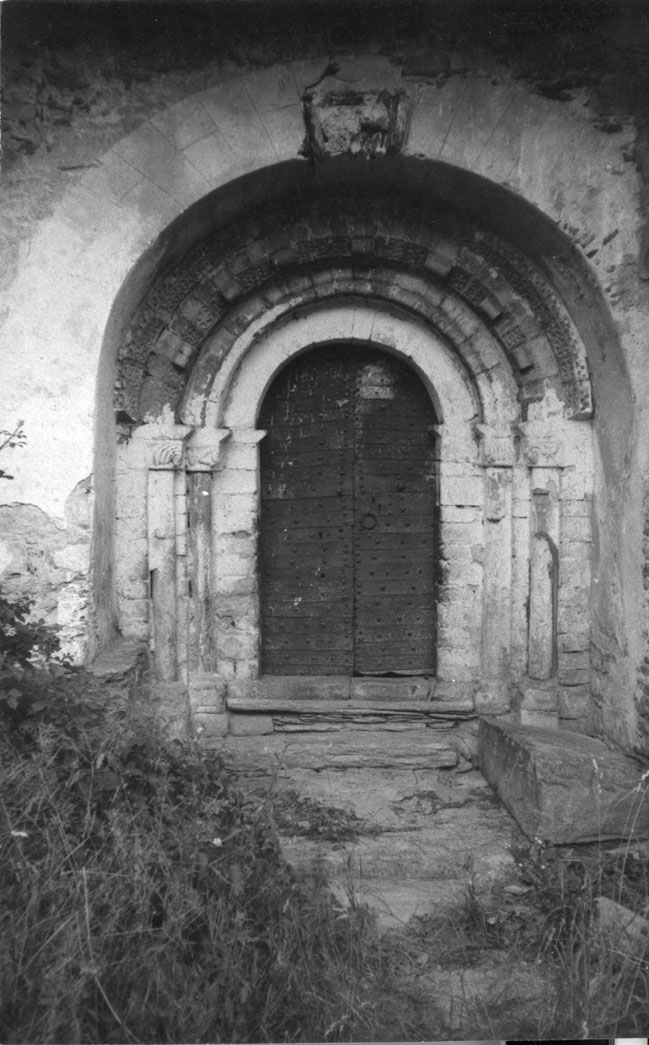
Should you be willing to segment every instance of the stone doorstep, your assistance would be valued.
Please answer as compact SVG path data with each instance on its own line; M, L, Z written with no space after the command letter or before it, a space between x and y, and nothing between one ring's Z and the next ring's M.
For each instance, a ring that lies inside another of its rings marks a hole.
M304 716L327 714L336 714L344 718L362 715L396 716L411 713L425 717L449 720L476 718L472 703L448 701L443 702L411 699L387 700L369 698L365 700L333 699L304 700L291 698L243 698L227 697L226 702L227 709L234 712L271 714L296 714Z
M411 729L397 732L366 732L360 741L357 732L344 730L333 733L304 733L297 736L280 732L262 736L228 736L220 746L220 751L236 765L240 764L242 768L256 766L260 771L279 772L299 768L327 770L353 768L408 768L413 769L454 768L458 763L459 757L455 746L428 730Z
M620 839L649 839L649 797L641 769L635 761L619 752L611 750L600 740L570 731L518 725L489 719L481 719L478 746L479 766L486 778L528 837L553 844L571 844Z

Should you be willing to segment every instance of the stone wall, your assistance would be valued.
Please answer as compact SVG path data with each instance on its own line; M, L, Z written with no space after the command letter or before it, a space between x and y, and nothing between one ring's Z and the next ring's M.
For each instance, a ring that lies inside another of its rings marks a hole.
M590 670L596 724L623 745L646 745L641 714L648 637L643 628L643 514L638 476L648 472L647 378L643 360L648 301L643 250L646 154L646 26L637 9L605 4L527 5L510 18L507 5L416 4L382 5L370 21L358 5L202 5L172 16L168 8L133 5L123 24L105 9L47 5L37 14L3 14L3 105L2 286L3 418L26 420L27 447L13 451L14 482L0 481L4 507L3 558L6 588L36 593L44 610L64 623L70 649L79 654L109 636L116 620L111 581L113 432L110 413L115 359L134 311L154 280L215 227L271 194L292 163L305 178L314 154L300 99L323 76L331 56L360 51L384 55L383 64L349 67L354 89L377 68L413 100L409 124L387 147L436 164L423 179L415 173L408 190L423 188L504 233L515 248L531 256L567 306L587 348L597 431L593 477L594 550L587 554L583 528L591 507L587 491L573 493L562 510L558 551L566 564L558 612L564 718L582 719ZM594 564L590 669L575 618L585 610L569 578L583 575L586 559ZM98 490L92 558L99 564L89 605L103 605L103 618L86 620L91 531L68 506L92 499L92 474ZM370 175L400 185L404 170L379 155ZM133 577L133 596L143 598L147 577ZM240 178L267 170L267 179L244 182ZM527 527L530 519L514 514L514 526ZM506 207L496 185L512 194ZM214 189L232 189L214 201Z

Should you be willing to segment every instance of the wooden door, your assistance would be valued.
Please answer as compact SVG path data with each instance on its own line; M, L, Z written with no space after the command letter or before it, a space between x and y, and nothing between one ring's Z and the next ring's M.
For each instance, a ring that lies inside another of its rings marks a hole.
M263 675L370 675L434 673L435 661L435 604L437 495L433 408L422 382L406 364L378 350L343 345L308 351L284 369L272 385L262 407L258 425L269 432L261 444L260 579Z

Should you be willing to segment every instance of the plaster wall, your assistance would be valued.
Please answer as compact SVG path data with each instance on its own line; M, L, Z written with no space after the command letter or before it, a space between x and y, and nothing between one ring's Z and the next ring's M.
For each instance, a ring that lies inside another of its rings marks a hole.
M63 625L71 649L78 655L95 646L96 624L86 612L92 531L73 505L91 499L92 474L105 476L96 518L94 555L110 561L110 421L106 407L112 391L113 359L126 313L143 294L155 271L205 233L205 218L192 225L190 207L220 188L230 187L215 221L244 210L255 198L248 176L268 170L267 195L278 163L299 163L310 177L307 159L299 159L305 135L301 96L328 68L329 55L232 75L161 111L94 158L26 237L6 292L0 331L3 347L3 416L24 418L29 442L21 452L15 480L1 489L6 525L2 540L3 581L11 590L28 584ZM570 102L548 100L513 82L504 69L494 84L492 71L460 72L434 85L385 58L371 55L342 59L338 79L358 90L405 89L412 103L401 155L436 162L413 167L411 188L450 199L492 223L536 258L562 290L577 323L590 324L594 335L586 338L596 408L595 501L598 554L594 603L596 653L599 658L596 687L602 725L622 744L637 744L635 675L646 652L642 630L642 510L638 476L647 472L649 435L647 372L643 362L647 301L642 284L628 291L638 252L641 186L636 169L625 161L635 133L627 123L609 134L595 128L587 98L577 93ZM553 240L538 233L537 211L576 246L584 266L578 272ZM22 520L37 518L38 563L26 568L29 544ZM501 211L495 185L521 201L520 221L515 206ZM600 293L606 305L595 318L589 305ZM190 210L189 221L181 234L177 222ZM358 158L358 177L366 176L365 160Z

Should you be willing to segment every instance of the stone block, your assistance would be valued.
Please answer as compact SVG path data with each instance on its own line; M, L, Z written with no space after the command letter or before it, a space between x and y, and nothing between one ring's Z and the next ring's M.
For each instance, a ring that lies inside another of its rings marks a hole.
M594 899L594 903L596 919L596 926L602 936L615 950L634 958L646 957L649 952L649 921L644 917L632 911L616 902L605 897L601 896Z
M226 683L220 676L216 675L207 675L193 676L189 683L189 698L190 706L197 715L203 713L212 714L225 712Z
M483 568L482 563L474 562L467 558L466 559L458 557L456 560L441 560L442 582L449 586L477 586L482 583L483 575Z
M636 762L620 753L609 750L602 741L574 732L500 722L484 718L480 723L479 744L479 763L483 774L527 835L552 844L577 844L602 840L632 838L649 838L649 800L647 796L647 785Z
M568 687L583 686L588 685L591 675L590 669L586 668L560 667L558 674L558 680L560 685Z
M558 695L556 685L553 680L549 680L544 685L541 681L537 684L534 682L522 688L522 698L520 706L526 710L546 713L551 712L557 712Z
M519 721L522 726L530 726L541 727L554 730L559 728L559 714L557 710L551 711L539 711L532 709L528 709L521 706L519 710Z
M440 500L442 505L448 506L452 505L457 506L476 507L481 506L484 498L483 485L479 477L442 476L440 487Z
M581 515L583 516L564 516L561 525L561 538L562 542L573 542L577 541L590 542L592 531L590 516Z
M272 715L260 714L239 713L230 715L230 733L234 736L243 736L266 735L274 732L274 725Z
M575 517L579 516L591 518L592 512L592 500L589 498L574 500L562 499L561 512L564 519L568 517Z
M506 714L510 709L511 705L511 698L506 685L495 685L493 686L483 686L475 693L474 704L477 714L488 715Z
M570 720L586 718L591 713L591 689L589 684L582 684L580 685L575 685L560 689L558 702L559 714L561 718Z
M206 740L217 737L225 737L229 732L229 716L227 713L215 714L209 714L203 713L193 715L192 720L194 731L198 736L200 740Z

